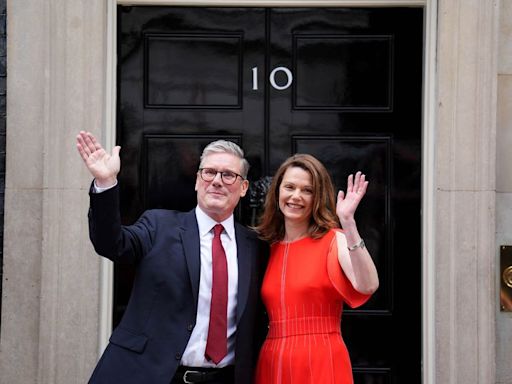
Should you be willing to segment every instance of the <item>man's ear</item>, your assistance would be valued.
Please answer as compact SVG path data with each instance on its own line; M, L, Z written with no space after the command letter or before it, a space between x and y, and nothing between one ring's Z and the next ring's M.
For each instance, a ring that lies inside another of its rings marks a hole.
M249 181L247 180L243 180L241 187L241 191L240 196L243 197L245 196L248 190L249 186Z

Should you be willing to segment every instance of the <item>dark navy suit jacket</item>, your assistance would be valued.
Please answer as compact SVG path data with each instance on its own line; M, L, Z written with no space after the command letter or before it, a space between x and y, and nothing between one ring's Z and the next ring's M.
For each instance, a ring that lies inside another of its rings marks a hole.
M88 383L129 384L170 384L195 325L197 308L200 274L200 244L198 226L194 210L185 213L167 210L147 210L134 225L122 226L120 221L118 187L99 194L90 193L89 228L91 240L97 253L117 263L136 264L136 274L130 299L123 318L110 337L109 342ZM253 232L235 222L239 276L237 308L237 328L235 350L235 383L247 384L252 381L253 370L258 350L266 329L261 317L262 309L259 292L267 251L266 247Z

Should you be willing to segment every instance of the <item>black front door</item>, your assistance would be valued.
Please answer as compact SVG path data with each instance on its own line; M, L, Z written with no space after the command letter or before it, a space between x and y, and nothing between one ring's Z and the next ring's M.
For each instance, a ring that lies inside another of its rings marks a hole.
M362 169L368 176L370 186L357 218L360 230L377 265L381 282L379 290L364 307L343 312L342 333L351 355L356 383L421 383L421 248L420 227L422 50L423 12L421 8L343 9L119 7L118 142L122 147L122 167L120 178L123 223L132 223L144 209L160 207L187 211L196 205L194 181L202 148L213 139L224 138L240 143L252 166L249 176L253 186L236 213L239 220L247 224L253 223L260 207L265 176L271 176L282 161L292 153L303 152L315 155L326 165L337 187L345 189L347 174ZM118 323L129 295L132 270L115 266L114 324Z

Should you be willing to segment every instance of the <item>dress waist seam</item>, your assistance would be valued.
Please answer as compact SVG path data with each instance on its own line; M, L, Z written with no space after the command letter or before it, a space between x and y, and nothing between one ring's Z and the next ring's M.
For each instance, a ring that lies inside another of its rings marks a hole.
M267 335L267 339L283 339L293 337L304 336L325 335L336 334L341 335L341 332L338 330L331 330L333 331L317 332L292 333L283 334L280 332L271 332Z
M318 335L327 334L341 334L340 323L340 319L335 317L325 317L327 318L301 319L292 319L277 321L271 321L267 338L281 338L291 336Z

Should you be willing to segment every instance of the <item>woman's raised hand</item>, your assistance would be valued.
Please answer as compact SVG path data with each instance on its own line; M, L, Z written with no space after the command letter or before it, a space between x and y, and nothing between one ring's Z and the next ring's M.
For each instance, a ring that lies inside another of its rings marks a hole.
M358 171L354 178L353 174L349 174L347 181L347 189L346 193L341 190L338 192L336 208L336 212L342 225L354 221L354 214L360 202L364 196L369 182L365 180L365 175Z

